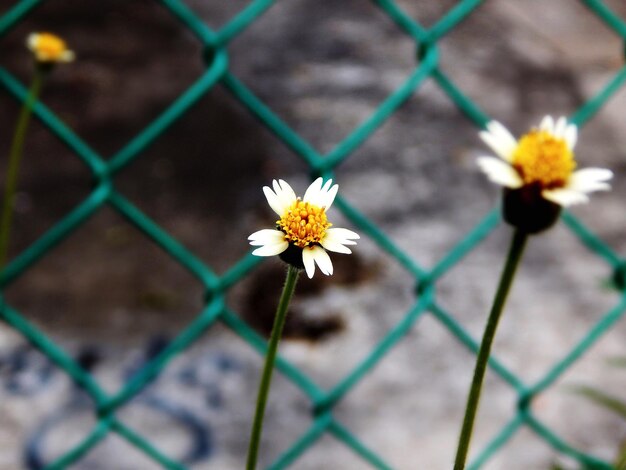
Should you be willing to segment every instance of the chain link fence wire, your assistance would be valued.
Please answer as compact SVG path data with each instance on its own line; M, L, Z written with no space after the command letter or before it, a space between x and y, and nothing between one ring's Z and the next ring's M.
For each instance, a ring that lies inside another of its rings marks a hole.
M0 286L5 287L27 273L40 259L105 206L110 207L136 227L197 279L206 290L204 309L161 353L136 374L115 394L106 393L93 376L78 365L66 352L7 303L3 302L0 314L3 320L43 353L92 398L97 421L90 434L46 468L64 469L77 462L110 433L115 433L166 469L185 469L184 465L163 454L154 444L118 419L115 413L155 380L173 358L188 348L216 323L223 323L263 355L267 343L224 303L227 291L259 265L261 259L248 254L220 276L116 190L113 183L117 174L136 159L213 87L223 86L270 131L307 164L313 176L333 177L333 168L350 157L427 79L432 79L478 129L491 119L439 67L440 51L437 43L480 6L482 0L462 0L430 28L426 28L406 14L394 0L371 0L415 43L417 64L407 79L377 107L371 116L326 154L320 153L285 123L229 70L228 45L276 2L272 0L253 0L218 31L211 29L180 0L157 0L197 37L202 46L206 69L166 110L109 159L97 153L42 102L36 102L34 113L91 171L95 184L90 194L51 228L10 262L0 276ZM475 247L500 224L499 209L492 210L461 241L430 269L420 265L404 252L378 227L339 195L336 206L365 236L370 237L380 248L400 263L416 282L416 303L351 372L331 389L323 389L285 359L279 358L276 368L310 399L312 414L310 427L268 468L275 470L289 467L322 436L331 435L374 468L389 469L384 457L371 450L349 429L333 416L333 409L401 340L420 316L432 315L471 351L476 352L479 344L437 301L436 288L438 280ZM611 464L572 446L535 416L530 406L534 397L550 387L626 313L626 261L566 210L561 220L588 248L611 267L621 296L618 304L604 314L577 344L534 383L526 383L492 355L489 365L517 394L518 409L467 468L477 470L523 428L529 428L558 452L577 460L584 468L611 469ZM572 115L570 121L581 127L625 84L626 70L624 65L603 88ZM580 0L587 9L626 41L626 24L601 0ZM20 0L0 17L0 35L6 35L44 0ZM0 85L18 101L24 102L27 93L26 87L4 68L0 66Z

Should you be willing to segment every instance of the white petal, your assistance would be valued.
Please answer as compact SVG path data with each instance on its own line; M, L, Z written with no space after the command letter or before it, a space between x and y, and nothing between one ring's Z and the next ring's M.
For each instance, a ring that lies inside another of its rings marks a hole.
M271 229L265 229L252 233L248 238L250 244L254 246L270 244L275 244L285 240L285 235L282 231Z
M354 240L358 240L360 238L359 234L345 228L329 228L326 232L324 239L320 242L324 248L331 251L335 251L339 253L351 253L351 251L343 245L357 245Z
M596 181L607 181L613 178L613 172L610 170L602 168L598 168L590 167L592 168L587 168L575 171L573 175L578 175L593 179Z
M302 251L302 260L308 277L311 278L313 277L315 270L315 266L313 252L313 247L305 247Z
M357 233L351 230L343 228L329 228L328 232L341 237L345 239L360 239L360 235Z
M330 184L332 184L332 180L328 180L322 189L320 196L320 207L325 207L327 211L332 205L338 190L338 185L336 184L331 187L330 188Z
M261 247L256 249L251 253L258 256L273 256L286 250L288 246L288 243L283 232L276 230L268 229L264 229L251 234L248 238L251 245Z
M269 244L256 249L252 253L253 255L260 256L273 256L281 253L288 248L288 243L285 239L282 242L274 244Z
M321 246L315 246L309 250L312 254L313 258L323 274L328 275L332 275L333 271L333 266L330 258L328 254Z
M515 169L507 163L499 159L492 157L478 157L477 163L481 169L488 177L494 183L513 189L521 187L523 185L523 181Z
M353 252L350 249L339 242L334 240L327 237L320 241L323 248L326 250L339 253L350 254Z
M353 245L357 243L341 236L340 232L336 231L346 230L347 232L351 231L344 229L328 229L324 238L320 242L324 249L335 252L350 254L351 250L343 245Z
M517 146L517 141L509 131L500 123L496 121L492 121L487 124L487 130L479 133L479 135L484 142L501 158L506 161L510 161Z
M32 51L34 52L36 49L37 44L39 40L39 36L41 36L37 33L32 33L28 35L26 43L28 48Z
M564 138L564 134L567 127L567 120L566 118L562 116L563 117L559 117L555 124L553 134L556 137L561 139Z
M573 124L569 124L571 125L568 125L564 133L563 137L567 144L570 150L573 150L576 144L577 140L577 135L578 133L577 126Z
M283 205L274 192L268 186L264 186L263 191L268 203L274 212L281 216L284 214L283 210Z
M542 190L542 196L546 199L560 205L564 207L576 204L585 203L589 200L586 194L576 191L570 189L562 188L557 189L549 190Z
M576 191L586 193L603 190L609 190L610 186L606 181L610 180L613 176L613 174L609 169L593 168L585 168L574 172L571 176L567 184L566 188Z
M263 186L263 191L270 206L278 216L282 217L293 202L293 200L291 200L284 195L284 190L281 189L275 179L273 182L274 189L278 188L277 192L272 191L272 189L267 186Z
M540 129L548 132L552 134L554 134L554 121L552 117L548 115L542 119L542 120L539 127Z
M304 202L308 202L321 207L321 204L319 204L321 190L323 181L324 180L320 177L313 181L307 189L304 195L303 200Z
M280 203L285 209L289 207L294 203L297 198L295 193L291 187L288 183L281 179L277 181L273 179L273 185L274 191Z
M75 53L74 52L70 50L66 50L61 54L60 59L61 62L68 63L74 61L75 57Z
M487 124L487 129L494 135L498 137L501 142L506 143L507 146L510 147L511 152L514 150L518 143L517 140L506 127L497 121L492 121Z

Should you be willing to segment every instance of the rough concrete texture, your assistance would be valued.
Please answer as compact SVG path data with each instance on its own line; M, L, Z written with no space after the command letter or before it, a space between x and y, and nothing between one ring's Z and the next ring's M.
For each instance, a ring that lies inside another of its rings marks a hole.
M12 285L6 293L10 303L93 371L111 393L153 352L190 322L202 307L202 286L113 211L103 210ZM232 71L315 148L328 152L405 79L416 64L414 45L371 1L279 1L229 47ZM44 101L96 150L110 156L157 115L202 72L201 49L193 37L156 2L54 0L45 3L0 42L0 63L27 81L31 65L22 41L31 30L51 30L66 36L79 60L56 71L45 88ZM302 193L308 181L306 166L218 86L117 178L116 187L220 274L247 252L247 235L273 221L260 187L281 176ZM499 193L478 171L474 159L487 151L471 125L432 81L428 81L380 130L336 170L341 193L425 268L433 265L496 204ZM623 43L576 0L491 0L485 3L440 43L442 69L489 114L520 134L546 114L568 115L601 88L623 64ZM338 404L334 415L396 469L450 469L474 358L432 315L420 317L408 336ZM189 468L242 469L262 359L228 330L218 325L168 367L160 379L118 415L172 456L201 455ZM412 277L366 238L350 257L336 256L336 275L329 279L301 280L281 353L322 387L331 387L350 371L416 302ZM530 383L544 375L619 298L603 286L611 271L562 225L530 241L493 348L508 368ZM0 469L34 468L71 447L94 424L88 401L8 327L0 328ZM626 325L622 321L552 387L533 401L533 411L573 446L610 460L626 436L625 422L567 391L570 384L593 384L623 397L626 373L606 366L605 358L625 354ZM41 125L33 123L27 144L15 224L14 254L27 247L88 194L91 178L81 163ZM622 89L581 132L577 154L582 166L610 167L616 173L613 192L594 196L591 204L573 211L615 250L625 254L626 92ZM503 225L440 281L437 300L477 338L481 333L511 232ZM271 393L261 455L263 465L273 461L310 425L310 403L294 385L277 375ZM270 259L231 292L228 304L260 331L268 332L285 268ZM490 470L548 469L555 460L576 468L528 429L517 434L484 468ZM515 413L517 399L509 386L491 372L487 378L472 449L481 449ZM73 469L149 470L158 467L117 437L110 436ZM324 436L292 466L300 470L368 468L335 438ZM188 1L210 25L218 28L248 3L241 0ZM397 2L425 25L431 25L456 2L402 1ZM0 95L0 154L6 155L18 106L4 91ZM626 18L626 4L616 0L607 3ZM26 444L37 450L26 463ZM337 226L351 226L334 212Z

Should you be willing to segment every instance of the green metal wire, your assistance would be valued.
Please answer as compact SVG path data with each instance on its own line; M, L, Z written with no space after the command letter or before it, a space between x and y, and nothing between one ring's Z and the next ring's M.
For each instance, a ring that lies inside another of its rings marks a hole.
M0 289L13 283L105 206L117 212L194 276L206 291L206 304L191 324L163 351L112 395L105 392L92 375L83 369L61 348L0 297L0 317L61 369L92 399L97 422L89 434L73 448L49 465L47 469L65 469L77 462L112 432L124 439L163 468L180 470L186 467L162 453L146 438L117 420L114 414L153 381L177 355L188 348L219 321L261 354L266 353L266 342L224 303L225 294L260 264L261 260L248 254L235 263L221 276L113 188L114 177L136 159L206 94L216 86L222 86L299 158L307 164L312 174L330 176L335 168L347 159L429 79L433 80L465 116L481 129L490 119L454 82L439 66L438 42L470 15L480 13L481 0L461 0L429 29L416 22L393 0L372 0L416 45L416 66L404 82L383 101L367 119L326 154L322 154L283 121L238 78L230 72L227 45L277 2L273 0L253 0L219 30L213 30L181 0L156 0L196 36L202 47L206 70L165 111L110 158L102 157L39 100L32 112L91 172L95 186L90 194L37 240L12 259L0 276ZM358 432L349 429L333 416L334 407L349 394L426 315L440 322L457 340L475 354L479 343L437 301L436 285L439 279L453 268L500 224L499 209L495 209L488 214L430 269L419 264L400 248L375 224L343 198L338 197L336 204L340 211L382 250L398 262L416 282L416 301L406 314L356 366L331 389L323 389L295 366L279 355L276 368L309 398L312 410L311 425L269 468L275 470L290 467L323 436L332 436L373 468L390 469L388 462L358 439ZM546 390L623 317L626 311L626 287L622 286L621 300L595 323L586 334L533 384L526 384L494 356L489 359L489 369L508 384L518 396L518 409L511 411L510 419L477 454L468 469L478 470L523 428L532 430L557 452L570 456L588 468L611 468L610 464L571 445L533 415L531 405L534 396ZM605 261L616 274L625 272L626 261L569 212L563 212L563 222L589 250ZM626 66L617 72L597 94L585 103L571 116L570 121L581 127L626 84ZM0 37L4 36L41 4L44 0L20 0L0 16ZM610 29L626 41L626 24L601 0L579 0ZM0 86L20 103L27 98L27 88L4 68L0 67Z

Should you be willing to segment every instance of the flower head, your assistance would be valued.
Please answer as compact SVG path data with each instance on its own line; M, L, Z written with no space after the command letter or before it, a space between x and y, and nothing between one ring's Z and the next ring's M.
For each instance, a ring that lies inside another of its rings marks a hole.
M337 193L338 185L332 185L332 179L325 182L319 177L309 187L301 200L284 180L273 181L273 189L266 186L262 189L270 206L280 218L276 222L276 229L266 229L258 231L249 236L250 245L259 246L252 253L258 256L270 256L279 255L284 261L301 269L305 269L309 278L313 277L316 264L325 276L333 273L333 266L327 251L350 254L351 250L346 245L355 245L355 240L361 238L355 232L342 228L331 228L332 224L328 221L326 213L331 206Z
M610 185L606 182L614 176L609 169L591 168L576 170L576 163L573 150L577 139L577 127L573 124L568 124L564 116L555 121L551 116L545 116L538 128L534 128L517 140L500 122L490 121L479 136L500 158L486 156L478 158L478 164L490 180L505 187L505 218L514 225L519 225L519 220L524 218L530 233L542 230L553 223L549 221L557 217L561 207L587 202L589 193L601 190L610 190Z
M31 33L27 39L27 46L33 53L37 62L46 64L65 63L73 61L75 57L74 52L68 49L66 42L59 37L53 34L45 32L39 33Z
M555 121L548 115L542 120L539 128L534 128L517 141L504 126L494 120L487 124L487 130L480 133L481 138L501 158L487 157L478 158L478 163L481 168L493 182L512 189L516 189L526 186L536 186L542 197L559 205L566 206L579 203L588 202L587 194L599 190L607 190L611 187L605 182L612 178L612 172L606 169L592 168L575 171L576 165L573 151L577 138L577 127L573 124L568 124L564 116Z

